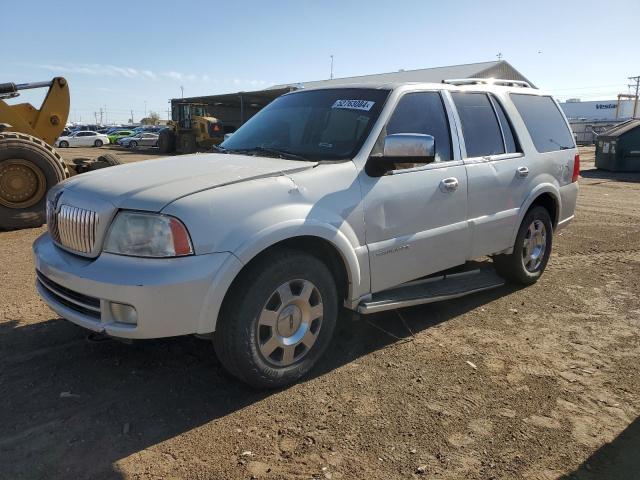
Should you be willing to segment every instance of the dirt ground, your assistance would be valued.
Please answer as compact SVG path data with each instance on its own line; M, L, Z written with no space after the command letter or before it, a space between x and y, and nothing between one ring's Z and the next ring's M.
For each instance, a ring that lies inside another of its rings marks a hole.
M583 169L577 219L555 239L554 252L541 282L524 289L506 287L454 301L376 315L340 325L334 343L321 365L304 382L280 391L253 391L224 374L208 341L188 337L125 345L116 341L90 342L85 331L59 318L36 296L30 246L43 229L0 233L0 479L186 478L191 479L411 479L639 479L640 463L640 175L607 174L593 169L593 150L583 150Z

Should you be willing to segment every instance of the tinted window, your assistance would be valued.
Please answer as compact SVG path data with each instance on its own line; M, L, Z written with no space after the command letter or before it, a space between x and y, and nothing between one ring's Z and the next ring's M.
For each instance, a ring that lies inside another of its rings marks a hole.
M511 98L522 118L531 137L537 151L541 153L560 150L574 147L575 145L573 137L559 109L551 97L543 96L520 94L511 94Z
M398 133L414 133L431 135L435 138L436 154L436 161L444 161L451 160L452 152L449 126L440 94L436 92L418 92L404 95L399 102L386 128L386 135Z
M511 125L500 103L497 99L492 96L491 99L497 113L500 125L501 126L505 144L506 149L506 153L514 153L519 151L515 139Z
M505 153L502 136L497 119L492 106L486 94L453 92L452 96L460 117L461 124L467 153L467 157L480 157Z

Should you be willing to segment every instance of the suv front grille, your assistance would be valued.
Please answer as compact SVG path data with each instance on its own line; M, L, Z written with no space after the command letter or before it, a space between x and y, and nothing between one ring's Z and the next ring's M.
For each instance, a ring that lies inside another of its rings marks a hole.
M71 309L83 314L99 320L101 316L100 299L79 293L58 284L47 277L36 269L37 280L40 285L59 303Z
M53 205L47 204L47 222L50 234L55 242L71 250L87 254L92 252L95 244L98 221L98 215L92 211L67 205L62 205L57 211Z

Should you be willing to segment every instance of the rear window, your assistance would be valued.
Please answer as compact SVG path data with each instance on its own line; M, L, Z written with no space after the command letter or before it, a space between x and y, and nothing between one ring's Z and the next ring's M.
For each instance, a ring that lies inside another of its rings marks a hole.
M537 151L542 153L567 149L575 147L574 139L558 107L551 97L547 96L543 96L520 94L511 94L510 96L525 124Z

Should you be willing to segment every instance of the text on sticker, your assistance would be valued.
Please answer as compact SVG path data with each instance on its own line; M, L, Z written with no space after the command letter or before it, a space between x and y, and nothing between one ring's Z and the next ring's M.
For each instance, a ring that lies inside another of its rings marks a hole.
M352 100L340 99L335 101L331 108L354 109L368 111L372 108L375 103L374 101L360 100Z

